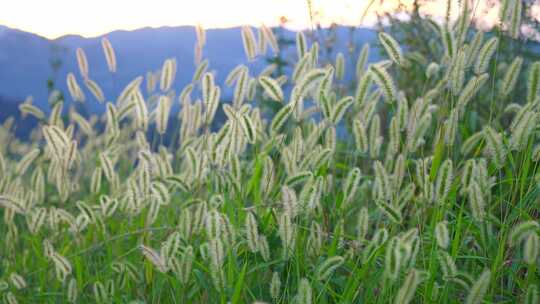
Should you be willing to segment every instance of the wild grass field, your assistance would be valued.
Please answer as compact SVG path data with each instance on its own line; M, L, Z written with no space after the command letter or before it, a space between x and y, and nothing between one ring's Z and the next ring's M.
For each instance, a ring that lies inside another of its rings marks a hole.
M432 61L415 48L404 47L388 32L380 31L378 44L386 59L368 63L370 45L364 45L356 58L340 54L330 62L318 58L322 46L298 32L294 68L290 75L278 75L275 63L256 75L244 64L229 72L225 85L234 91L232 100L225 100L204 56L205 30L198 28L196 46L199 64L192 83L183 88L171 87L176 73L183 73L172 58L165 61L160 73L134 79L119 96L104 96L98 84L89 78L89 66L83 49L76 50L80 71L67 75L69 94L51 96L51 110L41 110L28 101L20 105L20 112L40 123L27 141L12 135L18 121L6 120L0 130L0 260L0 298L6 303L514 303L539 303L539 259L540 145L538 130L540 103L540 63L520 56L515 49L522 1L508 1L501 14L501 30L485 33L472 28L465 1L462 16L455 21L441 24L428 19L420 20ZM250 27L241 29L246 57L251 60L268 52L280 53L280 43L270 28L262 27L257 35ZM104 38L102 47L111 74L117 72L113 46ZM103 114L86 116L77 110L86 102L102 102ZM355 74L351 86L344 81L347 72ZM224 123L214 121L218 112L226 114Z

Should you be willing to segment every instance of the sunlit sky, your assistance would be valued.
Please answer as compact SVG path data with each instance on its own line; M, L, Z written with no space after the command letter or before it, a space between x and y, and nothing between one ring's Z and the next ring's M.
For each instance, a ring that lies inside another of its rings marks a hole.
M0 24L39 34L48 38L55 38L68 34L77 34L88 37L98 36L117 29L130 30L148 26L153 27L201 24L204 28L221 28L248 24L257 26L261 24L276 25L282 15L290 20L288 26L295 29L311 27L307 0L3 0L0 6ZM315 21L327 25L333 22L351 25L359 25L360 19L371 0L312 0ZM396 7L398 0L375 0L367 12L362 25L369 25L376 19L376 13ZM446 9L446 0L431 0L424 9L425 13L442 16ZM473 0L480 3L476 10L488 16L485 21L488 26L497 15L497 5L490 8L484 4L485 0ZM410 5L414 0L402 0L406 5ZM458 0L453 0L455 9L457 9Z

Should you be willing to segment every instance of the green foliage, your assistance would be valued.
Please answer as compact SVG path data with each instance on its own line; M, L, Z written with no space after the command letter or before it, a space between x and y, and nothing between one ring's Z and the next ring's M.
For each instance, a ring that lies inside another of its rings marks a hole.
M534 302L538 299L539 209L538 116L540 112L537 63L531 64L530 57L505 57L507 38L491 38L464 32L468 22L442 29L427 19L413 19L411 25L428 39L425 44L412 45L398 33L379 35L389 60L368 64L366 46L354 65L357 78L349 88L340 78L349 66L343 53L337 61L319 59L319 46L300 34L294 78L289 79L279 72L282 66L272 66L256 76L242 64L230 73L226 83L235 90L232 104L220 101L220 88L204 65L179 97L182 106L177 118L172 115L169 103L176 99L173 86L177 62L168 58L160 75L147 74L147 93L141 92L142 77L135 78L115 101L104 104L104 113L86 118L75 107L63 118L63 102L56 102L48 117L28 101L19 109L41 121L30 141L22 142L13 135L13 120L5 121L0 130L0 236L0 295L6 303L229 303L271 302L276 303L431 303ZM281 62L279 41L267 27L257 36L245 27L246 55L251 59L266 54L266 43L276 52L273 63ZM77 76L70 74L71 96L81 102L85 87L77 86ZM107 41L105 51L111 71L115 71L113 47ZM212 129L218 108L227 119ZM203 100L192 100L192 90L202 90ZM202 50L204 31L199 27L197 47ZM87 89L99 93L99 84L92 83ZM90 68L80 59L84 76Z

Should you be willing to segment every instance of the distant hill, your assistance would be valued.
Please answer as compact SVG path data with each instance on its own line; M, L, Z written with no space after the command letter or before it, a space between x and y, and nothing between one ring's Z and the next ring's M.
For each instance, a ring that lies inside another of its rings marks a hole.
M74 72L80 82L75 52L77 47L84 48L89 62L90 78L99 83L108 99L114 100L122 88L133 79L149 70L158 70L166 58L175 57L178 63L177 77L174 87L178 90L191 81L194 70L194 45L196 38L194 28L189 26L152 28L144 28L132 31L115 31L104 35L110 40L116 51L118 70L115 76L108 72L101 45L101 37L89 38L71 35L52 40L47 39L31 33L0 26L0 96L5 96L12 100L22 100L29 95L34 95L34 104L46 108L48 92L45 81L53 75L59 89L66 91L65 79L68 72ZM217 83L222 83L228 72L240 63L246 63L240 32L240 28L207 30L207 41L203 55L210 60L210 70L216 70ZM337 27L336 50L344 51L349 40L350 30L346 27ZM376 33L369 29L355 30L354 39L359 45L376 39ZM55 76L50 64L51 57L61 59L62 65ZM265 65L263 58L249 64L250 69L256 73ZM91 93L85 92L89 99L88 104L91 109L99 106L91 97ZM294 39L296 33L289 31L283 32L287 38ZM334 51L330 56L336 56Z
M8 117L13 117L16 123L13 124L13 130L15 135L19 138L23 139L28 137L33 129L38 125L38 120L31 116L28 116L23 118L18 108L18 104L23 101L19 100L14 100L10 99L0 96L0 123L4 123Z

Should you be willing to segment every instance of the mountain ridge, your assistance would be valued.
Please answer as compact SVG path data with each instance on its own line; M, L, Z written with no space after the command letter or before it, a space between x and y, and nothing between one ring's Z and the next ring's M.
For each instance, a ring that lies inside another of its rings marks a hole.
M159 28L145 27L132 31L118 30L99 36L87 38L79 35L67 35L52 40L35 34L7 27L0 36L0 95L12 100L21 100L32 94L35 104L42 108L47 108L48 90L46 84L48 78L52 77L58 89L67 93L66 78L68 72L74 72L91 105L97 104L86 89L79 74L75 52L77 47L83 48L87 56L89 64L89 76L101 86L108 100L114 100L124 86L138 76L143 75L150 70L154 71L159 69L165 59L173 57L178 61L178 71L174 86L178 91L190 82L195 69L194 60L194 44L196 40L194 26L164 26ZM247 64L254 75L266 65L264 58L248 63L243 50L240 26L226 29L206 29L206 44L202 55L210 61L209 70L216 70L216 82L222 83L229 71L239 64ZM107 37L114 47L118 64L118 72L113 76L108 71L101 44L102 37ZM346 50L349 28L338 26L336 30L337 36L336 50ZM376 38L375 31L365 28L356 29L356 40L360 45ZM62 64L56 73L51 69L50 59L58 59ZM297 33L283 28L283 36L288 39L293 39ZM286 50L286 56L295 56L295 49Z

